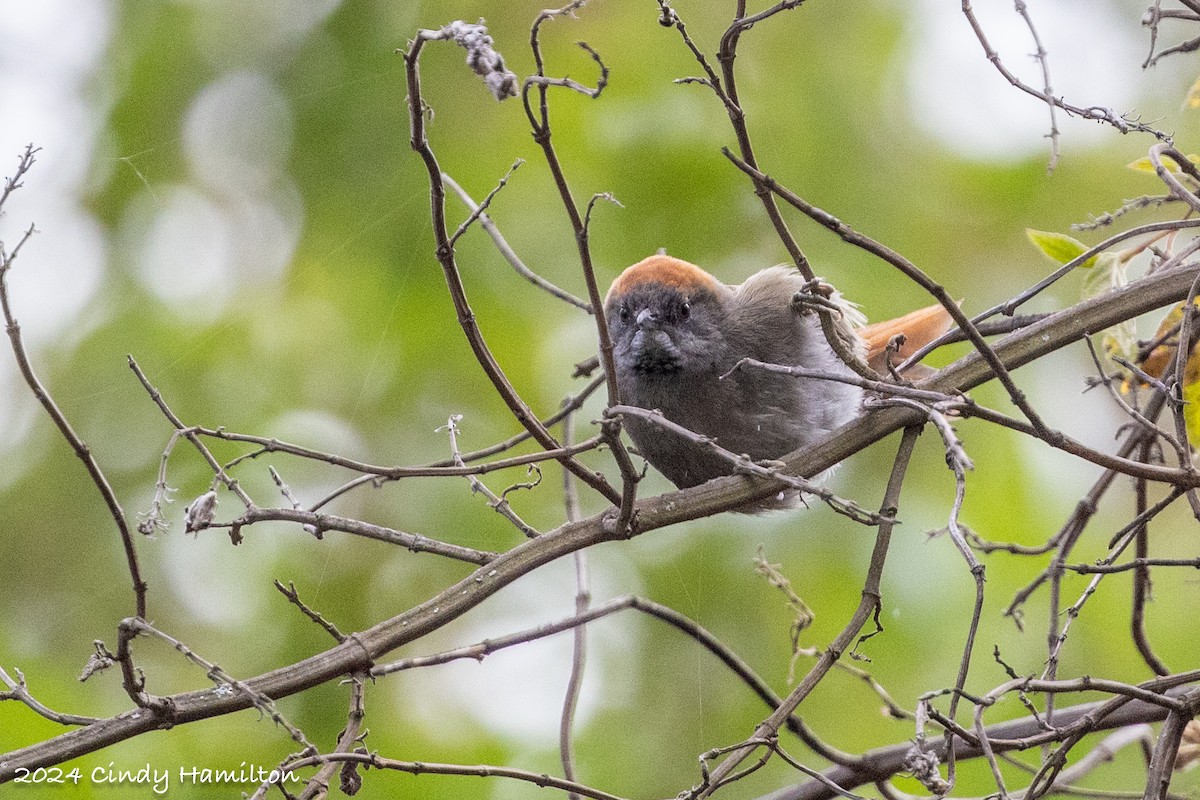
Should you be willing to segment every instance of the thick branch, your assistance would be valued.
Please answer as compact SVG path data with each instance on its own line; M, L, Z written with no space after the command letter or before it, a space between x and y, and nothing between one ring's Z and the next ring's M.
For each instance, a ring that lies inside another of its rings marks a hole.
M826 778L847 790L869 783L887 779L906 770L905 759L911 747L910 743L905 742L866 752L856 765L832 767L823 773ZM1095 731L1116 729L1131 724L1156 721L1166 718L1168 710L1160 705L1131 700L1112 712L1090 722L1089 730ZM985 729L993 749L998 751L1018 749L1011 745L1004 745L1001 740L1020 740L1046 732L1041 720L1027 717L995 724ZM774 792L758 800L831 800L838 795L825 784L815 780ZM1110 700L1067 707L1056 711L1055 721L1061 728L1097 715ZM976 743L954 739L955 758L972 758L982 756L982 748ZM939 740L929 742L929 748L943 761L946 755L945 741ZM1184 694L1185 690L1177 690L1174 695Z
M632 531L616 532L610 512L566 525L512 549L425 602L352 637L332 649L244 682L256 691L276 700L335 678L368 668L375 659L448 623L525 574L556 559L592 545L707 516L774 495L785 486L779 481L732 475L687 489L639 501ZM1097 330L1185 298L1200 268L1199 264L1154 275L1052 315L998 342L994 350L1008 368L1016 368L1075 342L1086 331ZM0 783L14 778L16 769L57 764L152 730L225 714L249 707L249 698L239 693L231 697L216 697L209 689L169 696L171 712L123 714L0 756ZM924 421L922 412L899 407L883 409L849 423L821 443L783 458L787 471L802 475L815 475L905 426ZM982 357L973 352L921 383L921 388L937 391L969 390L993 377ZM1127 721L1161 720L1162 708L1148 708Z

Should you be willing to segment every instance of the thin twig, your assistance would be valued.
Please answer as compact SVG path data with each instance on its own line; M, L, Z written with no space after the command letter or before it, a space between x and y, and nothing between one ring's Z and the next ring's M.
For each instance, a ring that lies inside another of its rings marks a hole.
M155 486L155 494L152 500L150 508L145 512L139 513L141 520L138 525L139 532L147 536L154 536L157 532L168 530L169 524L164 515L164 509L167 504L173 502L171 497L177 490L167 485L167 469L170 457L178 441L184 432L177 429L172 434L160 458L158 476Z
M474 474L467 474L467 478L470 484L472 492L483 494L491 508L506 518L524 535L531 538L540 535L538 531L523 520L510 505L506 497L507 491L501 495L497 495L491 490ZM458 423L463 416L455 414L449 417L445 426L439 430L447 431L453 456L461 468L466 466L462 461L457 441L458 433Z
M879 584L898 510L900 492L910 458L921 429L917 426L905 429L892 470L879 514L881 518L859 606L842 631L797 687L792 691L775 712L757 727L749 741L774 738L784 721L811 692L837 661L881 601ZM735 750L712 771L710 789L699 793L698 798L706 797L759 747L754 744L747 744Z
M1102 362L1091 337L1084 337L1084 341L1088 349L1098 373L1098 381L1104 385L1113 399L1123 411L1149 434L1156 437L1160 437L1174 448L1181 464L1184 460L1190 460L1190 456L1184 447L1176 437L1154 424L1141 412L1130 405L1125 399L1120 390L1112 385L1112 381L1105 372ZM1139 461L1147 461L1143 457Z
M972 317L971 322L978 326L998 314L1011 315L1019 308L1093 257L1127 240L1143 235L1177 231L1200 226L1200 219L1179 219L1162 222L1149 223L1117 233L1085 251L1061 266L1031 287L1004 301ZM931 352L959 334L956 330L952 330L913 353L898 369L902 371L920 360Z
M1134 562L1140 562L1140 566L1135 567L1132 584L1132 598L1130 618L1130 631L1135 646L1149 668L1158 675L1170 674L1171 670L1157 655L1151 646L1145 626L1145 608L1151 589L1150 569L1146 565L1149 549L1149 532L1148 523L1137 526L1135 530L1135 555ZM1140 516L1148 510L1148 490L1147 481L1135 481L1135 512ZM1140 454L1145 461L1149 459L1152 442L1148 440L1142 447Z
M282 477L273 465L268 465L268 471L284 498L290 502L294 510L303 510L303 505L296 499L291 490ZM314 536L319 538L319 532L313 525L304 525L304 531ZM226 469L229 468L227 464Z
M1111 487L1118 473L1113 469L1107 469L1097 480L1082 499L1078 502L1072 515L1060 530L1041 548L1036 549L1040 554L1059 547L1059 552L1051 566L1015 595L1004 613L1014 619L1018 626L1022 627L1020 607L1035 591L1049 579L1055 569L1065 563L1071 549L1096 511L1103 497ZM1134 453L1144 442L1147 434L1144 428L1139 427L1132 430L1117 450L1116 457L1124 458ZM1144 415L1152 423L1161 412L1166 398L1165 392L1155 391L1145 408Z
M449 246L453 247L458 240L469 228L472 223L482 218L492 201L505 186L515 170L525 163L523 159L518 159L492 190L488 193L480 204L471 208L470 213L449 238ZM442 172L442 180L449 185L446 179L446 174Z
M565 86L594 99L599 97L607 82L608 71L598 53L584 42L578 42L579 46L590 54L601 70L596 87L591 89L568 79L547 79L539 36L541 24L558 16L573 15L583 4L582 0L575 0L561 8L544 10L537 17L531 27L529 44L536 64L536 74L525 80L522 87L522 98L534 140L541 148L575 238L580 263L597 331L600 361L605 371L609 406L619 404L620 396L613 359L613 346L603 308L603 301L595 274L589 242L589 230L572 193L563 168L552 142L552 130L549 113L548 90L551 86ZM536 113L530 99L530 88L537 86L538 108ZM615 502L624 502L623 498L609 498Z
M448 236L445 212L445 193L441 177L442 171L426 136L425 104L422 97L419 73L420 54L426 42L446 38L435 31L422 30L414 37L404 55L407 80L411 146L421 157L426 167L429 181L432 224L436 245L435 253L447 284L459 323L478 362L500 396L516 419L544 449L557 450L560 445L531 411L512 385L487 346L467 299L465 290ZM601 474L589 469L572 456L561 456L557 459L588 485L613 503L619 503L622 497ZM598 307L598 290L592 298L594 307Z
M551 283L527 267L508 243L492 219L448 173L442 172L442 181L453 191L472 213L477 213L480 224L492 239L497 249L503 257L521 277L557 298L589 313L594 313L591 305Z
M591 622L628 609L637 611L667 624L695 641L719 660L772 710L779 708L783 701L745 661L717 637L698 623L672 608L642 597L627 595L593 606L583 613L525 630L427 656L418 656L375 666L369 671L374 678L410 669L438 665L464 659L481 660L494 652L578 628ZM783 725L822 757L834 763L849 764L855 761L853 756L839 751L816 738L799 717L789 714Z
M1060 729L1047 731L1041 721L1025 718L995 724L987 728L987 734L994 751L1025 750L1047 742L1070 740L1075 736L1102 730L1122 729L1134 723L1144 723L1146 706L1123 695L1107 701L1088 703L1059 710ZM839 786L849 789L905 771L906 756L912 748L908 741L866 752L855 765L839 765L824 771L824 775ZM834 796L826 785L813 781L772 793L771 800L828 800ZM982 753L971 731L960 730L961 739L956 739L953 744L957 759L977 757ZM1160 689L1192 682L1200 676L1194 671L1187 674L1147 682L1141 687ZM945 758L944 741L931 742L931 754L938 759ZM1030 799L1038 791L1045 791L1045 786L1034 785L1021 796ZM1165 718L1167 711L1160 706L1156 706L1155 720Z
M459 458L453 458L422 466L389 466L373 464L283 441L275 438L229 431L222 428L208 428L201 426L194 426L180 432L185 436L189 431L199 436L226 441L256 444L261 448L248 456L255 457L276 452L325 463L363 473L368 477L391 481L422 477L458 477L487 474L497 470L519 467L580 454L596 448L602 443L600 437L594 437L575 444L489 462L467 465L467 461L479 461L482 451L460 454Z
M1014 382L1000 359L975 326L945 289L914 264L890 248L856 231L839 219L807 202L763 172L747 160L737 157L726 147L721 151L735 165L771 193L776 194L795 208L838 235L842 240L861 248L890 264L930 294L946 311L993 370L996 377L1004 387L1013 403L1040 433L1051 435L1048 429ZM911 364L907 362L897 369L901 371Z
M1104 122L1112 126L1124 134L1132 132L1145 132L1162 141L1171 141L1170 136L1143 123L1120 116L1110 109L1098 106L1080 107L1069 104L1047 91L1042 91L1032 87L1020 80L1004 65L996 51L992 48L982 27L975 15L970 0L962 0L961 8L984 52L986 57L1007 81L1016 88L1051 105L1062 109L1069 115Z
M556 413L540 421L543 427L549 428L561 422L565 416L581 407L586 400L604 384L604 376L600 375L589 382L581 391L570 397ZM527 429L505 440L481 449L461 454L462 461L469 464L498 453L508 451L533 437ZM367 485L380 486L381 476L367 474L357 477L337 488L311 506L309 511L316 511L339 497L356 488ZM422 469L442 469L461 470L456 465L454 459L447 459L425 465ZM581 448L582 443L560 453L552 453L550 457L554 458L566 452L576 452L575 448ZM594 437L591 441L598 442L598 438Z
M575 715L580 697L587 660L586 627L581 625L573 629L571 668L563 701L559 730L559 751L565 779L577 782L572 734ZM582 551L573 554L576 581L575 616L579 617L588 611L591 603L591 595L587 553ZM564 469L562 473L564 502L567 521L573 523L581 518L577 487L571 474ZM574 439L574 415L568 415L563 422L562 440L569 445ZM568 795L569 800L578 800L578 795L571 791Z
M402 761L384 758L379 755L363 751L312 755L291 762L286 765L290 771L331 762L354 762L376 769L386 769L404 772L415 775L427 774L509 778L543 787L555 788L598 800L623 800L617 796L591 787L543 774L501 766L448 764L423 761Z
M1074 564L1064 565L1063 568L1082 574L1116 573L1153 567L1179 567L1200 569L1200 557L1189 559L1175 559L1139 557L1126 562L1115 564Z
M182 642L140 619L127 619L121 623L122 644L126 645L139 634L147 634L161 639L169 644L189 661L203 669L208 677L217 685L217 692L237 690L249 698L255 708L269 717L288 732L292 739L305 747L307 751L315 752L313 745L309 742L301 730L288 721L277 709L273 700L244 682L231 676L213 662L206 660Z
M362 728L365 715L365 688L366 676L356 672L347 682L351 687L346 725L338 737L333 753L348 753L353 751L365 735ZM339 770L338 762L332 760L322 766L308 782L296 800L321 800L328 797L329 782L334 772ZM343 762L340 768L342 775L341 793L350 796L356 794L361 780L356 771L358 764L353 762ZM250 799L255 800L264 797L270 785L270 781L265 781ZM280 765L278 773L283 776L288 760Z
M13 700L23 703L36 713L50 721L69 726L86 726L99 722L100 718L63 713L54 711L37 700L28 690L24 674L18 669L14 669L18 679L13 680L4 669L0 667L0 681L8 687L8 691L0 692L0 702L7 700Z
M129 365L153 401L179 434L188 439L209 465L213 472L216 480L222 483L239 498L248 510L253 509L255 505L249 496L241 487L238 481L229 476L218 461L200 439L202 429L185 425L182 421L170 408L161 394L151 383L134 358L130 354L127 358Z
M1144 800L1165 800L1172 776L1176 756L1185 727L1200 708L1200 704L1193 702L1187 708L1171 712L1164 723L1155 746L1148 770Z
M728 372L720 376L722 380L743 369L753 369L800 378L816 380L824 380L852 385L886 396L896 396L929 403L957 400L957 396L916 388L910 385L886 381L868 379L858 375L849 375L843 372L816 370L797 365L793 366L766 363L752 358L742 358Z
M452 559L479 565L490 563L497 557L497 553L452 544L417 534L410 533L350 518L298 509L276 508L255 508L247 511L227 525L240 531L258 522L267 521L288 521L312 528L319 539L325 531L334 530L403 547L415 553L426 552Z
M319 613L312 609L300 599L294 583L289 581L286 588L279 580L275 580L274 585L280 593L284 595L293 605L297 606L304 615L324 629L336 641L340 643L346 639L346 635L340 632L337 626L327 620Z
M594 268L590 245L590 216L597 199L612 195L594 194L582 215L572 193L563 168L552 141L552 131L549 112L548 89L553 86L564 86L596 100L607 84L608 69L598 53L583 41L576 44L590 54L601 72L595 88L591 89L569 79L547 79L539 36L541 25L546 21L565 15L571 15L584 4L581 0L575 0L562 8L545 10L535 20L531 28L529 41L536 65L536 74L526 79L522 87L522 98L534 140L541 148L574 234L579 260L596 325L600 363L604 368L608 407L620 405L621 397L613 357L613 345ZM602 434L609 446L619 469L622 483L616 518L611 523L614 529L628 535L633 535L634 514L633 510L640 475L620 440L620 420L606 419L602 426ZM536 113L530 99L530 88L537 86L538 108Z
M13 250L6 252L0 244L0 307L17 365L24 381L83 465L105 504L115 524L121 540L134 595L136 615L141 618L146 617L148 586L142 575L130 525L113 488L89 447L73 428L35 372L24 345L20 327L12 311L6 277L21 249L35 231L34 225L29 225ZM0 196L0 209L12 193L22 186L22 178L33 165L39 148L28 145L19 159L17 168L13 175L5 180Z
M955 477L955 498L948 517L947 532L966 563L975 583L975 598L959 668L948 712L949 719L954 720L958 701L964 689L982 614L985 583L985 566L977 560L958 522L965 496L966 472L974 467L956 434L944 415L935 409L904 398L886 398L876 402L880 405L904 405L917 408L926 414L943 439L947 464ZM953 748L949 745L953 733L946 731L946 746L949 753L947 780L949 788L954 787L956 770ZM999 777L999 770L988 743L983 742L983 753L992 765L995 774ZM1003 783L997 782L1001 795L1006 795ZM976 726L982 728L981 722Z
M1048 638L1049 653L1045 670L1043 674L1045 679L1051 679L1055 677L1062 647L1067 639L1072 622L1077 618L1087 600L1096 590L1105 573L1095 573L1077 601L1063 612L1065 622L1060 630L1056 631L1057 624L1051 626ZM1177 487L1163 499L1135 517L1133 521L1124 527L1114 535L1109 552L1102 563L1113 563L1135 537L1138 530L1177 499L1183 493ZM1062 572L1061 565L1055 570L1052 564L1052 600L1056 599L1058 587ZM1057 606L1057 602L1053 602L1052 606Z
M1035 47L1034 57L1041 69L1043 80L1043 94L1046 99L1050 120L1050 130L1051 152L1047 168L1047 173L1052 173L1056 167L1060 154L1059 147L1060 134L1057 123L1057 112L1056 105L1053 100L1054 94L1051 84L1048 56L1039 34L1026 5L1025 0L1014 0L1014 7L1017 13L1025 23L1033 40ZM1004 791L1002 787L1002 796Z

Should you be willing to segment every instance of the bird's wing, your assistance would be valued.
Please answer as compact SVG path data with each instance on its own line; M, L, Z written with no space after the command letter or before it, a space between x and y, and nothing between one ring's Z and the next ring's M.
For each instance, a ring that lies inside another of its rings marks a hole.
M735 290L735 302L744 312L744 322L759 322L757 341L774 341L781 346L791 348L780 336L781 331L790 330L795 325L802 325L805 330L817 324L816 317L808 314L798 315L792 304L792 296L804 289L806 282L801 274L793 267L780 265L765 269L752 276L739 286L730 287ZM833 319L835 330L850 349L864 355L858 331L866 320L857 305L847 300L834 287L822 283L820 292L827 302L838 310Z

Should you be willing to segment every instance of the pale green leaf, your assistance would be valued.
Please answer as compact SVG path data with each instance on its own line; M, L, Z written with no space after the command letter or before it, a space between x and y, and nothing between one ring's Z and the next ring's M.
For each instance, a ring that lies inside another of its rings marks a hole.
M1089 299L1126 285L1128 281L1126 268L1127 264L1115 253L1102 253L1095 257L1095 265L1084 280L1081 292L1082 299ZM1100 332L1100 339L1103 350L1110 358L1115 356L1130 360L1135 358L1138 351L1136 325L1134 320L1126 320Z
M1045 255L1058 263L1065 264L1080 256L1090 248L1070 236L1061 233L1026 229L1026 233L1031 242ZM1092 268L1096 261L1096 255L1079 265L1082 268Z

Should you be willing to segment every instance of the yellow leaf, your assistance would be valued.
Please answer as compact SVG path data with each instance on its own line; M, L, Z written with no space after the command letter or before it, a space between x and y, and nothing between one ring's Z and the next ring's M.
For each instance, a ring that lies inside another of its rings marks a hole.
M1179 303L1163 318L1153 339L1163 341L1151 350L1139 365L1145 373L1156 378L1164 379L1173 374L1175 368L1179 341L1179 328L1183 318L1185 303ZM1188 438L1193 447L1200 447L1200 342L1196 342L1184 366L1182 381L1183 414ZM1128 376L1121 387L1123 391L1129 391L1136 382ZM1196 297L1193 304L1200 306L1200 297ZM1193 324L1200 323L1200 319L1193 317Z
M1200 78L1197 78L1188 91L1186 96L1185 103L1186 107L1190 109L1200 108Z
M1149 173L1156 174L1156 168L1151 160L1148 156L1136 160L1126 165L1130 169ZM1160 160L1164 168L1172 173L1180 173L1179 165L1169 156L1163 155ZM1190 162L1195 163L1200 160L1200 156L1193 154L1187 154L1187 158Z
M1183 413L1189 442L1195 447L1200 443L1200 343L1192 351L1184 369L1182 398L1184 402Z

